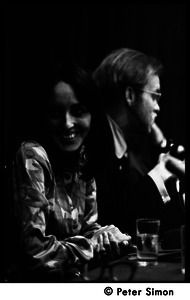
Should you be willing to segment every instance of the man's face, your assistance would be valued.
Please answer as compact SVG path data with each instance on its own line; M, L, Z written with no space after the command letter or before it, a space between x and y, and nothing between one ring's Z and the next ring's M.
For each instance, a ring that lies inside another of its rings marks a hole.
M133 111L135 114L139 122L139 128L146 132L150 132L153 124L154 124L156 118L160 110L157 97L159 95L153 94L155 93L159 93L160 91L160 81L158 76L154 74L150 73L148 77L148 81L147 83L142 90L140 94L136 95L137 98L133 107Z

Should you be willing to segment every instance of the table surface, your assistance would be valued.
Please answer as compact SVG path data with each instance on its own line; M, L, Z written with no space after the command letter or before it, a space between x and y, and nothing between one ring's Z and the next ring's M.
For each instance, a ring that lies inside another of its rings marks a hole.
M181 271L181 254L180 250L174 249L176 250L162 251L159 254L158 261L158 265L139 266L137 261L136 254L133 254L127 257L126 257L136 265L136 270L130 282L142 282L146 283L151 282L156 282L161 283L168 282L172 283L173 282L185 282L185 275ZM109 272L105 272L105 273L101 280L96 282L115 282L108 277ZM96 273L99 266L97 266L91 269L92 275ZM118 267L118 272L123 272L122 267L122 264L120 264L121 267ZM73 281L84 281L86 280L79 278Z
M181 250L179 249L175 249L171 250L163 250L159 252L158 260L158 264L154 266L149 265L144 267L145 266L138 266L136 271L132 280L134 282L185 282L185 276L186 275L182 274L181 267ZM133 259L137 261L136 256L133 256Z

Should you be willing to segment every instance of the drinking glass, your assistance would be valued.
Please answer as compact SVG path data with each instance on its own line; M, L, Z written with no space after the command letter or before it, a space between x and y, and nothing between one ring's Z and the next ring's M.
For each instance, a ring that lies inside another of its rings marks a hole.
M158 256L159 236L160 220L156 219L151 219L145 218L143 219L138 219L136 220L137 240L137 256L138 264L142 266L153 265L157 265L158 261Z

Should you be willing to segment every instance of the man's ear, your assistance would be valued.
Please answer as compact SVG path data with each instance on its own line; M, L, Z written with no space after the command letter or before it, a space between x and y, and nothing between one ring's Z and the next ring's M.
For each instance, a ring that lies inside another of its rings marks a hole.
M135 101L135 93L132 87L127 87L125 91L125 100L127 104L129 107L133 106L133 105Z

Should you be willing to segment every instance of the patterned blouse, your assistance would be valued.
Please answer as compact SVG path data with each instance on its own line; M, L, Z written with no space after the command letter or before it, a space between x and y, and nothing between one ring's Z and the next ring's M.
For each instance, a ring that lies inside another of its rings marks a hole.
M48 271L61 270L71 263L75 263L82 260L90 260L93 256L93 250L91 242L89 240L100 227L96 222L97 218L96 188L94 179L88 180L84 180L79 171L73 174L68 172L61 176L60 173L55 174L50 163L47 153L41 145L32 141L23 143L17 153L13 173L14 193L16 212L21 234L20 239L24 260L25 267L29 270L41 268Z

